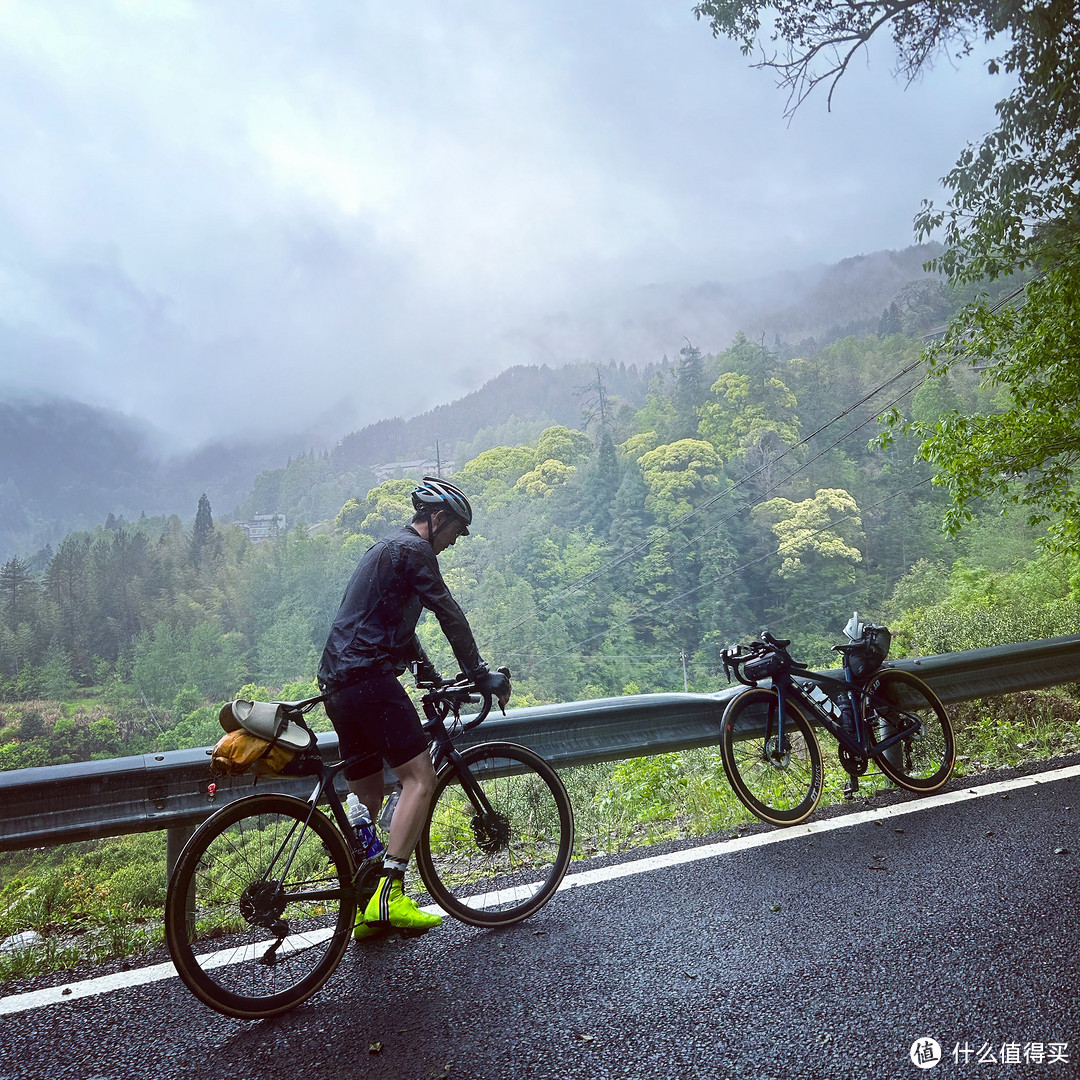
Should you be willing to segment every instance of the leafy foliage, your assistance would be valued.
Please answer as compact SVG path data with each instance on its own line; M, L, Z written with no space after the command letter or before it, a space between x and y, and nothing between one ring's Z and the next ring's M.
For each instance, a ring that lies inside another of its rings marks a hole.
M1048 523L1048 537L1059 547L1080 551L1080 494L1073 480L1080 454L1080 342L1080 259L1065 261L1028 285L1023 306L992 309L982 302L971 306L930 354L938 380L943 380L961 358L981 372L982 385L993 394L997 408L981 413L964 413L958 407L943 408L937 416L908 423L907 429L923 439L919 454L936 467L938 481L952 497L945 523L954 534L972 515L972 504L979 498L994 494L1009 503L1025 506L1030 524Z
M1074 550L1080 549L1080 498L1075 491L1077 307L1080 296L1080 14L1075 4L1051 0L987 4L971 0L851 0L827 5L808 0L704 0L695 7L696 17L708 19L715 35L731 36L750 54L760 43L764 23L780 51L763 52L756 65L773 69L789 93L788 110L793 113L818 84L827 83L829 99L853 58L873 37L888 33L896 49L899 73L912 79L942 51L968 56L979 37L997 49L987 64L988 75L1007 74L1014 85L996 107L998 126L978 143L966 146L943 181L951 194L944 209L925 201L914 222L920 239L944 230L945 248L928 266L944 273L953 285L980 285L1038 269L1034 280L1021 280L1022 306L992 306L985 294L954 315L945 339L928 354L939 375L967 362L984 372L984 385L1001 391L992 410L957 410L903 428L923 436L922 454L952 498L945 525L953 531L970 518L975 500L992 495L1027 505L1033 523L1056 519L1047 536L1049 543ZM901 329L899 305L883 315L883 327ZM898 411L887 417L891 432L905 425Z
M473 535L441 556L446 576L490 662L511 666L518 702L540 702L676 689L715 690L720 647L769 625L793 640L801 659L823 663L848 608L883 612L896 585L899 638L909 649L960 647L981 624L1003 634L1061 627L1080 588L1080 572L1063 564L1043 574L1045 586L975 598L942 584L957 563L996 579L1032 558L1036 529L977 508L963 539L945 540L934 528L943 493L928 486L929 464L911 461L916 439L900 431L891 445L869 447L862 431L918 354L918 342L894 335L837 340L824 348L765 348L740 337L724 353L695 357L687 346L683 389L671 371L658 374L637 413L607 397L604 424L590 422L591 435L564 424L548 424L527 443L486 448L454 473L475 504ZM112 519L96 530L70 534L56 548L0 566L0 768L209 744L218 738L217 709L231 695L306 697L329 624L356 561L377 536L410 519L412 479L399 478L350 494L333 519L254 545L243 531L213 518L208 500L194 515L200 523L199 559L191 558L196 529L175 518ZM1001 387L981 387L964 368L927 384L912 407L913 423L934 423L940 411L985 402ZM457 669L436 622L429 619L418 628L430 657L448 675ZM685 392L700 364L694 435L677 437L678 425L691 419ZM934 606L948 592L948 611Z

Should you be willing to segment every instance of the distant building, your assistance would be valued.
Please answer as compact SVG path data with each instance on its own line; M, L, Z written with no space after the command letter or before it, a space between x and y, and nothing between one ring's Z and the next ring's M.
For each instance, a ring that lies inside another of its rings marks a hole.
M276 537L286 529L286 516L282 514L257 514L250 520L235 523L243 529L252 543L256 544Z
M455 462L451 461L423 460L413 460L387 463L370 467L379 483L395 478L413 478L420 479L423 475L439 476L447 478L453 475Z

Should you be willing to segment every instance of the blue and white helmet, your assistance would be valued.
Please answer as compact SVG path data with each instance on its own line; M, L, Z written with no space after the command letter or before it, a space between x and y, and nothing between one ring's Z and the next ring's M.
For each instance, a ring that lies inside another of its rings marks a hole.
M426 511L431 512L446 510L462 523L460 535L469 535L468 527L472 521L472 510L468 499L458 487L438 477L425 476L421 484L412 493L412 504L418 512Z

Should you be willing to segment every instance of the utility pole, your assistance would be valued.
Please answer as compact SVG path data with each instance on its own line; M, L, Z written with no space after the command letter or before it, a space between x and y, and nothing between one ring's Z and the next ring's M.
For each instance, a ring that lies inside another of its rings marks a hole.
M688 681L686 659L685 651L680 649L680 659L682 663L684 686L684 692L688 692Z

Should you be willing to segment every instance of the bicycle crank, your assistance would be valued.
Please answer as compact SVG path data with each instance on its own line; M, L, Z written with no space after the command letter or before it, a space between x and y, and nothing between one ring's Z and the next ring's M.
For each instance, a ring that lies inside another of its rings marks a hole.
M853 753L843 746L838 746L838 755L840 763L850 776L859 776L864 775L868 767L868 760L866 756Z

